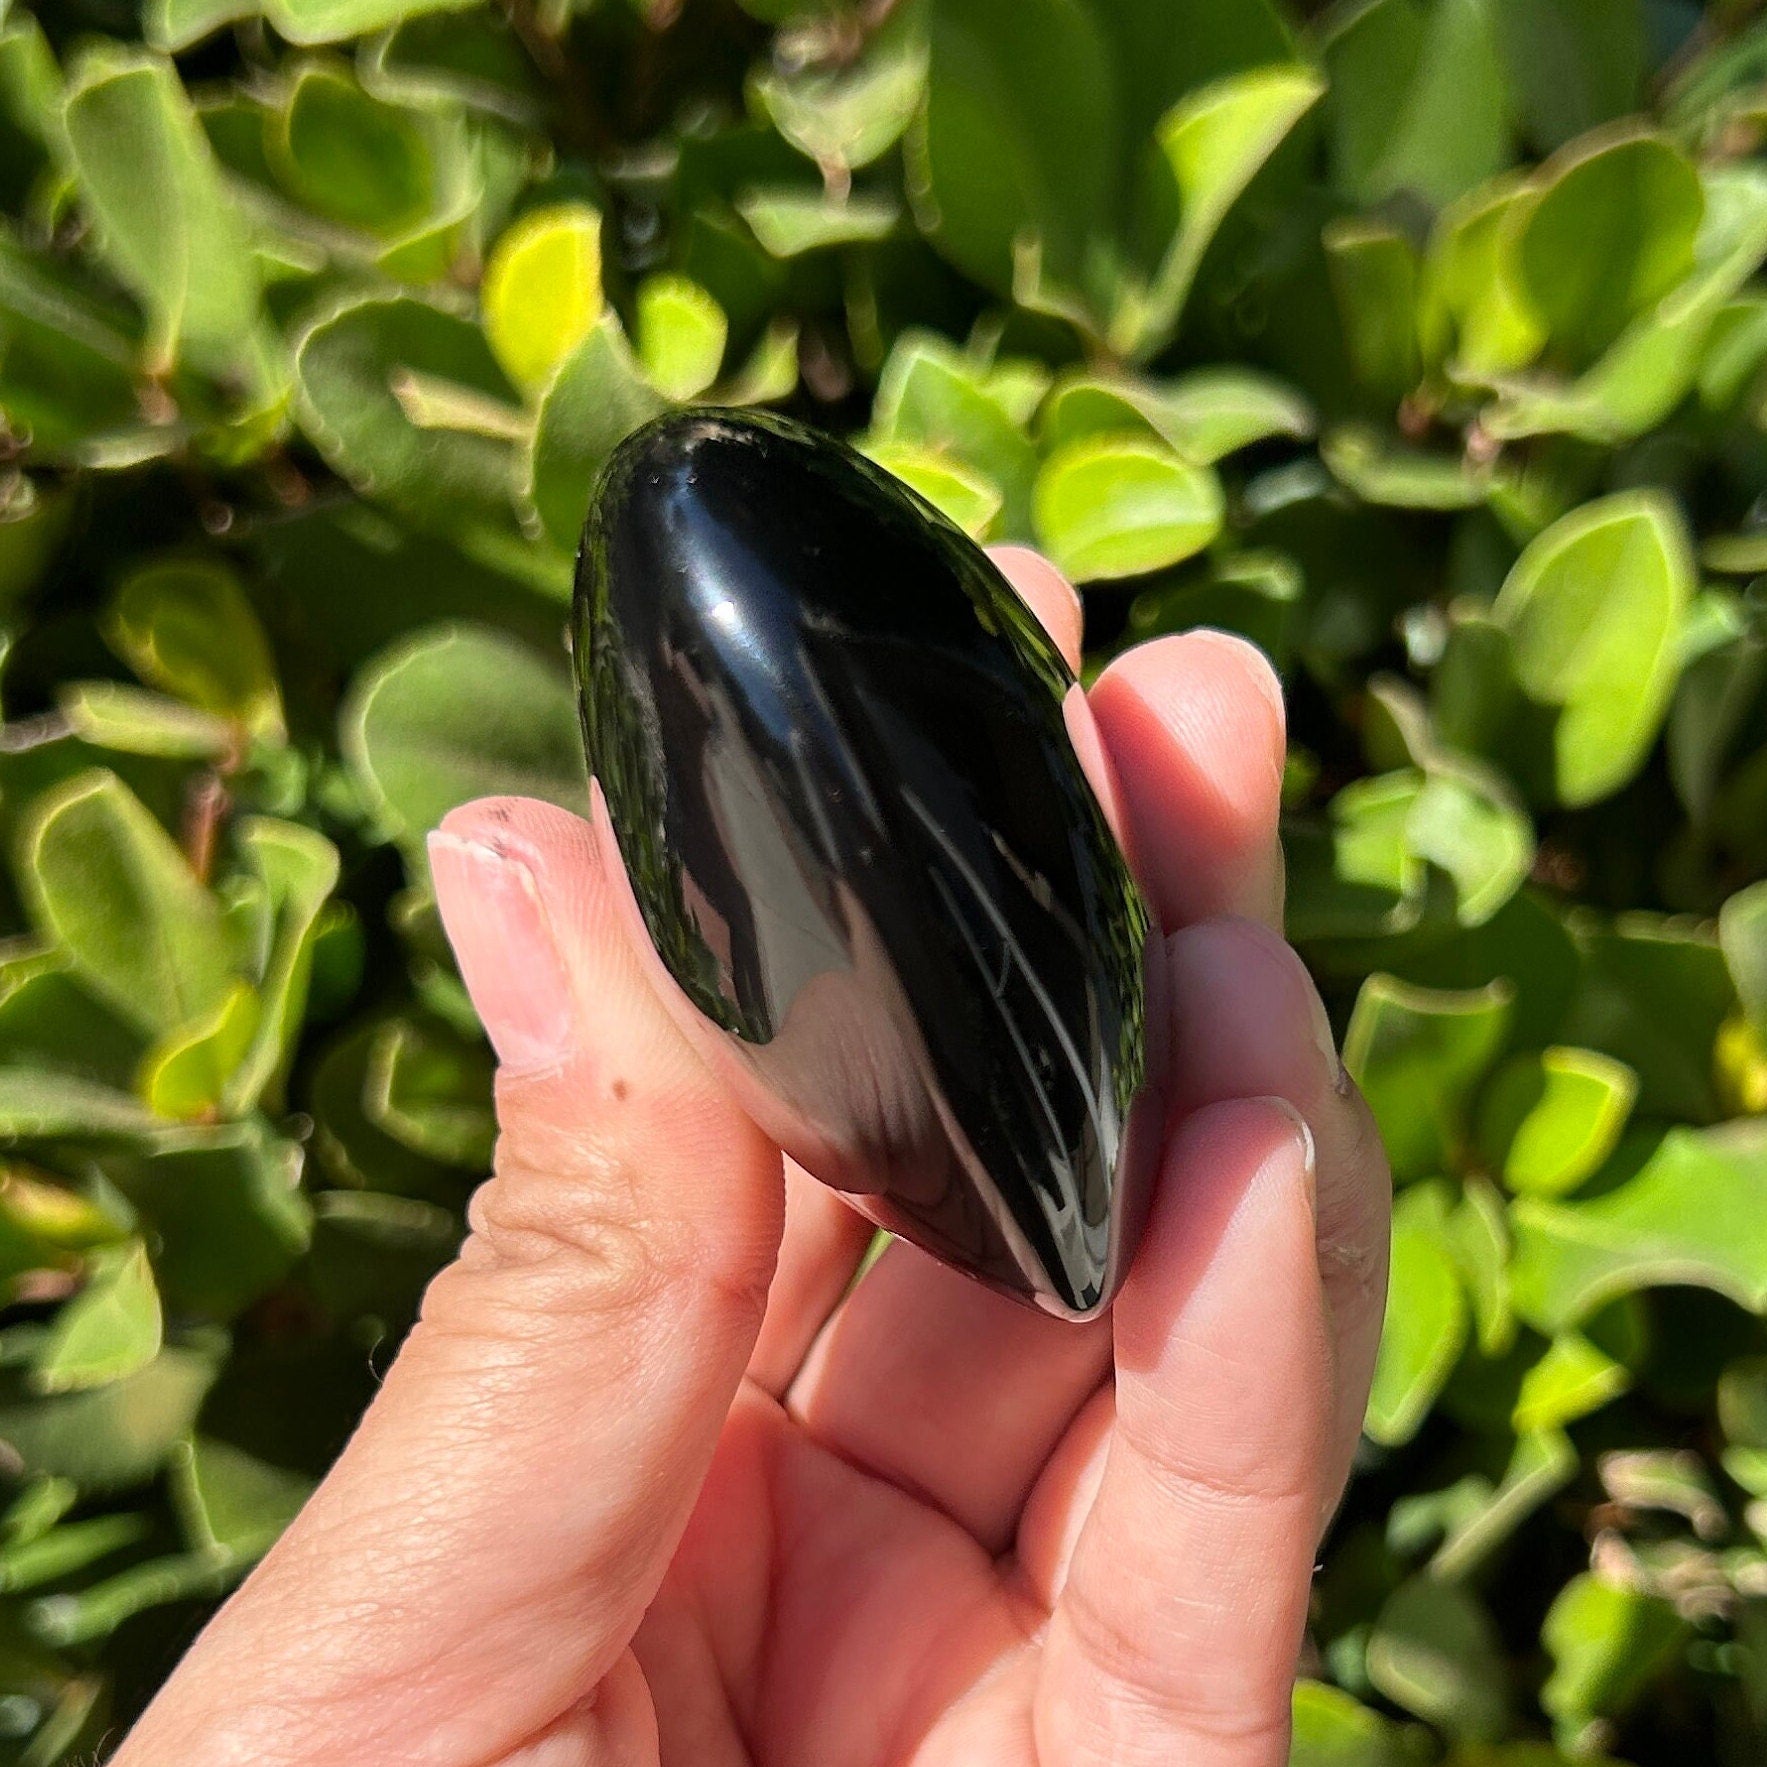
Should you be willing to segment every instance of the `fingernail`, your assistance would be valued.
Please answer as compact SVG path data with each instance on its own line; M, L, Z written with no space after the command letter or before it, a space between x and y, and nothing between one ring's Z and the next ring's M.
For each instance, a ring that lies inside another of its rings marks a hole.
M535 1072L558 1065L570 1050L573 1016L567 974L532 868L510 850L437 831L429 837L428 848L439 910L466 986L504 1072L514 1074Z
M1313 1033L1326 1065L1326 1069L1333 1091L1340 1096L1346 1095L1349 1089L1349 1078L1342 1061L1327 1009L1317 988L1309 987L1309 996Z
M1287 1099L1272 1095L1262 1101L1289 1120L1300 1157L1300 1176L1305 1189L1310 1210L1317 1216L1317 1161L1315 1140L1309 1124L1297 1108Z

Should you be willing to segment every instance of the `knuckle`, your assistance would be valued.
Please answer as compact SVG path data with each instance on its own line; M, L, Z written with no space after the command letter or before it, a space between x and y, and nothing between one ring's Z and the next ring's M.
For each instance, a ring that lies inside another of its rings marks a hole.
M1173 1500L1190 1507L1229 1514L1242 1511L1273 1511L1314 1506L1316 1500L1315 1479L1309 1451L1323 1419L1307 1418L1305 1429L1296 1429L1293 1416L1286 1422L1283 1435L1293 1451L1272 1454L1266 1440L1247 1438L1241 1451L1224 1458L1220 1442L1214 1459L1183 1453L1159 1424L1146 1422L1134 1407L1118 1403L1117 1443L1141 1464L1147 1477Z
M1134 1752L1136 1744L1152 1744L1155 1751L1145 1757L1148 1761L1216 1757L1261 1764L1287 1761L1292 1677L1274 1673L1266 1662L1247 1662L1236 1671L1215 1662L1202 1672L1185 1660L1193 1653L1162 1649L1171 1642L1130 1629L1107 1604L1073 1590L1065 1604L1069 1625L1083 1658L1099 1672L1104 1698L1094 1711L1109 1742L1094 1758L1118 1763L1143 1758Z

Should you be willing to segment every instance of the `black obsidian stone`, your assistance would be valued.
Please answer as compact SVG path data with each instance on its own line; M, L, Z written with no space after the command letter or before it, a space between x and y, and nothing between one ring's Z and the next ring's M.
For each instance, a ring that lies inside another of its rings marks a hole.
M577 565L575 649L588 754L653 944L689 1000L723 1034L717 1054L761 1122L797 1159L882 1224L995 1286L1061 1314L1084 1317L1106 1303L1124 1272L1144 1210L1158 1132L1149 916L1077 757L1069 721L1085 713L1071 674L1038 623L982 551L921 500L847 447L777 417L688 410L650 423L617 449L599 485Z

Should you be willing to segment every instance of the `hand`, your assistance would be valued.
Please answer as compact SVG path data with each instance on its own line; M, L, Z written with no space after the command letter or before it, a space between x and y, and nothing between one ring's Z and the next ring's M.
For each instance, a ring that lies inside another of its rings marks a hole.
M1146 644L1111 665L1090 695L1112 779L1097 781L1165 927L1175 1009L1172 1125L1146 1239L1111 1317L1075 1327L1020 1309L898 1242L854 1285L871 1229L765 1140L710 1077L644 979L616 912L627 883L600 866L589 825L535 801L487 799L450 815L431 847L441 911L500 1063L497 1173L475 1196L467 1245L426 1294L422 1316L348 1449L280 1543L206 1630L116 1758L116 1767L624 1767L656 1762L702 1767L1281 1767L1314 1554L1357 1440L1384 1303L1388 1177L1368 1112L1342 1073L1318 994L1280 935L1281 692L1259 653L1237 639L1199 631ZM997 557L1072 659L1079 647L1078 598L1035 555L1009 548Z

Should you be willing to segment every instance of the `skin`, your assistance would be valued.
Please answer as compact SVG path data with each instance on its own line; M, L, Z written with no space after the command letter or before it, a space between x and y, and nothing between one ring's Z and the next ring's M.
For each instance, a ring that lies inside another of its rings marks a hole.
M500 1146L459 1260L437 1278L381 1393L308 1507L199 1639L115 1757L116 1767L590 1767L1170 1767L1283 1767L1314 1553L1346 1478L1367 1394L1385 1289L1389 1178L1368 1111L1342 1072L1314 985L1280 936L1281 868L1276 829L1284 734L1280 688L1257 651L1230 636L1200 631L1156 640L1117 659L1092 689L1095 782L1164 926L1174 1005L1172 1108L1157 1198L1140 1253L1110 1317L1076 1328L1016 1307L898 1242L854 1285L871 1229L763 1138L686 1039L629 941L630 890L590 824L532 800L482 800L450 815L431 847L441 913L499 1059ZM1018 548L995 556L1071 659L1080 649L1079 599L1045 561Z

